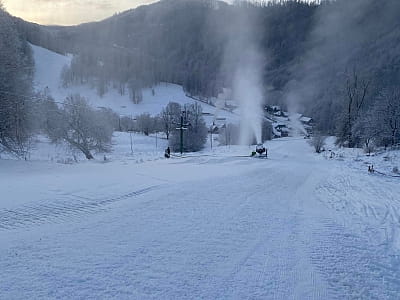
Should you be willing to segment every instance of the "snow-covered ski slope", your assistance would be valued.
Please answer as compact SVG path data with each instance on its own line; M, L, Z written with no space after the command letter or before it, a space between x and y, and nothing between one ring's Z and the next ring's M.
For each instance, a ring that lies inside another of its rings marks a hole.
M112 140L112 148L111 152L103 153L92 152L96 159L101 160L115 160L122 160L126 159L138 162L153 160L162 158L167 147L168 143L163 134L159 133L148 136L138 133L132 133L132 148L131 145L130 133L122 132L114 132ZM59 143L55 144L50 141L48 137L42 135L38 135L34 137L27 159L33 161L42 161L67 164L78 162L87 161L81 151L70 147L65 143ZM1 153L0 159L16 159L16 157L6 153Z
M211 115L205 117L207 123L211 125L215 115L219 118L225 118L227 122L233 123L238 121L238 116L227 111L221 110L217 110L215 107L199 101L194 100L186 95L181 86L167 83L162 83L154 87L155 95L153 96L151 89L143 89L143 101L139 104L135 104L130 100L128 95L122 96L114 89L110 88L103 97L99 97L95 89L91 89L88 85L75 86L66 88L62 88L61 78L61 74L63 67L70 64L71 60L71 56L64 56L31 44L35 63L35 74L34 83L36 91L44 91L46 88L56 100L62 102L67 96L78 93L86 98L93 107L98 108L107 107L119 114L127 116L135 116L144 113L149 113L152 115L158 115L164 107L171 101L176 102L182 105L189 103L200 103L204 112Z
M400 185L398 179L371 174L351 160L341 161L314 154L304 139L287 138L268 142L269 159L256 159L242 156L249 153L249 147L217 148L213 154L140 163L127 159L117 159L108 163L90 162L69 165L32 161L14 161L0 160L0 299L398 299L400 294L399 218L400 214Z

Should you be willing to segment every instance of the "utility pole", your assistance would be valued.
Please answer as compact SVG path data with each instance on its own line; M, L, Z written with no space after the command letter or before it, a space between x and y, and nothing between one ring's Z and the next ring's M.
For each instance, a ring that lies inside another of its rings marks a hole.
M180 150L181 156L183 153L183 144L184 146L183 139L183 132L188 129L187 127L189 124L185 122L184 121L184 111L182 111L180 119L180 127L179 127L175 129L180 130Z
M230 134L229 136L229 140L228 137L228 130L226 122L222 127L223 130L224 128L225 132L225 143L228 148L228 145L230 145Z
M213 122L210 129L210 136L211 150L213 149L213 133L215 126L215 121L213 121Z
M130 141L131 155L133 155L133 143L132 130L130 130Z
M134 127L133 121L137 119L133 119L132 115L130 116L131 120L131 124L130 125L131 127L129 131L130 135L130 141L131 155L133 155L133 135L132 137L133 131L133 125Z

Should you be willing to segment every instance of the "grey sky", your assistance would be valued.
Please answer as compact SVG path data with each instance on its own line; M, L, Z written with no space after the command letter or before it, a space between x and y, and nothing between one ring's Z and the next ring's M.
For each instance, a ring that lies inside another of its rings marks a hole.
M99 20L112 16L114 13L119 12L142 5L156 2L156 0L3 0L4 3L7 9L10 13L23 19L41 24L47 24L70 25Z

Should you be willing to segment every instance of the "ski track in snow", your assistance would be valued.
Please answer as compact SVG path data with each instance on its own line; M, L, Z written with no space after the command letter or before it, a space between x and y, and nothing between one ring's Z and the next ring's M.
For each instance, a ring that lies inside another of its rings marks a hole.
M398 183L378 178L330 161L318 160L302 140L271 142L271 157L267 160L212 156L193 157L167 161L161 167L176 172L168 176L168 184L154 185L115 197L89 197L71 193L48 201L30 203L17 208L0 210L0 268L5 276L0 277L0 298L9 299L39 298L44 299L68 298L79 299L398 299L400 292L399 212ZM180 172L197 172L210 169L226 172L226 176L205 176L184 181ZM154 182L154 176L144 170L140 176ZM162 181L165 176L159 173L156 180Z
M340 286L344 293L346 299L399 299L400 291L400 257L399 248L400 219L398 218L400 210L400 200L397 180L377 177L371 174L364 173L342 165L330 165L333 169L323 182L317 186L316 195L319 201L330 210L331 218L322 221L321 227L317 229L314 241L316 245L313 251L313 259L317 261L324 261L320 270L328 280L331 290Z
M359 235L350 232L343 226L339 225L331 220L327 219L321 224L321 228L316 229L312 259L329 284L329 289L340 290L343 295L344 299L398 299L400 288L400 274L399 270L400 262L400 256L388 253L387 248L383 245L375 244L368 240L368 236Z
M14 209L0 209L0 231L19 228L29 227L46 223L57 223L64 222L72 218L81 218L86 214L94 213L108 209L109 205L115 202L132 198L152 191L161 187L162 186L153 186L142 189L125 194L110 198L92 199L75 195L66 195L60 199L60 197L55 201L46 201L21 206L21 207Z

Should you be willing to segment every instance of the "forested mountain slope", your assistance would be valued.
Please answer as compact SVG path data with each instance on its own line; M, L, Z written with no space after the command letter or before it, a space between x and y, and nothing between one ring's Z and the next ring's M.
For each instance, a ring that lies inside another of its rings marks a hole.
M46 27L19 21L19 29L30 42L63 53L69 52L76 54L71 68L64 70L64 85L89 83L96 88L99 95L103 95L110 89L115 88L122 94L129 93L134 101L140 97L141 89L163 81L182 85L188 93L207 97L216 96L224 87L231 87L234 70L231 63L235 58L229 57L227 49L247 46L231 44L242 32L238 21L243 14L251 21L250 32L244 32L252 35L262 54L261 66L265 103L285 105L290 109L311 114L323 132L337 135L350 145L362 143L359 133L354 132L359 116L372 111L373 119L377 114L379 100L395 94L400 77L400 2L393 0L378 1L374 0L338 0L316 4L299 1L280 1L264 4L245 4L233 6L219 1L164 0L151 5L144 6L118 14L104 21L67 27ZM387 139L378 144L390 144Z

